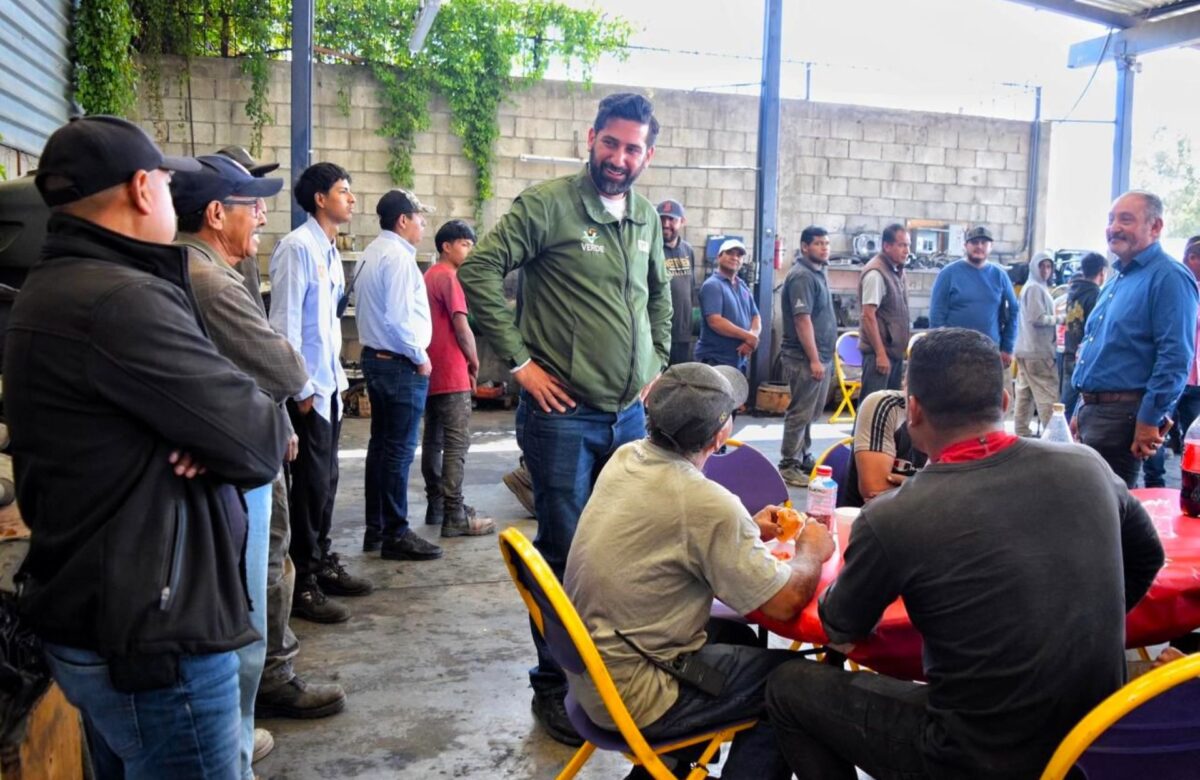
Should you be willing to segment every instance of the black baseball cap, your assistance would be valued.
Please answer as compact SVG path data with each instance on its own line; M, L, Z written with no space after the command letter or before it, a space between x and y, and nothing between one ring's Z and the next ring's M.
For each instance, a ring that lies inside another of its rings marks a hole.
M200 164L193 158L166 156L145 131L132 122L115 116L95 115L74 118L54 132L47 141L41 155L35 177L35 183L46 205L52 207L71 203L127 181L139 170L151 171L161 169L182 172L200 171Z
M231 197L264 198L277 194L283 186L283 180L278 178L256 178L242 165L226 156L216 154L197 157L202 169L197 172L183 172L174 176L170 185L176 213L182 215L190 214L204 210L211 201L221 201Z
M231 145L220 149L217 154L227 157L237 162L247 169L253 177L262 177L279 168L280 162L259 164L243 146Z
M974 240L982 239L990 242L994 241L993 237L988 228L984 226L978 226L971 229L965 234L964 243L968 243Z

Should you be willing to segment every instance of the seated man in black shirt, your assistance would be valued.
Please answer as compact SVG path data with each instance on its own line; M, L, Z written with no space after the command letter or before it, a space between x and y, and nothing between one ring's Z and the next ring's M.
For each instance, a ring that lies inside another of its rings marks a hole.
M831 642L841 651L870 634L886 607L900 596L924 640L923 667L928 686L796 660L778 668L767 685L768 712L790 765L800 779L854 780L856 765L878 780L896 777L1036 778L1062 738L1085 713L1124 683L1124 614L1143 597L1163 561L1162 547L1146 511L1091 448L1023 439L1004 433L1005 381L998 347L980 333L961 329L936 330L914 345L908 368L907 416L913 445L930 455L930 464L895 489L869 502L855 522L840 575L821 597L820 616Z

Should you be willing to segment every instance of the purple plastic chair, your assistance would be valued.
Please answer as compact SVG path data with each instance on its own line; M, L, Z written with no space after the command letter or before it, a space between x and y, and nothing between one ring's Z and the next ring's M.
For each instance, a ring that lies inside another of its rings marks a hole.
M838 485L835 506L840 507L845 506L846 492L851 462L853 455L853 438L846 438L830 446L818 459L810 475L810 479L815 479L817 467L824 465L830 467L832 471L832 477Z
M727 441L727 450L725 454L713 454L705 463L703 473L707 478L720 484L738 497L752 516L768 504L790 505L790 498L786 484L773 464L759 451L750 446L732 439Z

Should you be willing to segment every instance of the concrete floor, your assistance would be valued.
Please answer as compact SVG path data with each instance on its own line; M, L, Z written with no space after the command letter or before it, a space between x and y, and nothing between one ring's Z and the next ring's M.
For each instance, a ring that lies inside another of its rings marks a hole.
M306 680L340 682L349 694L346 711L333 717L314 721L262 720L275 736L276 750L255 767L260 777L282 780L345 778L554 778L574 752L547 737L532 720L527 670L534 660L526 613L501 561L495 536L441 540L446 555L435 562L394 563L361 553L364 461L369 427L368 420L346 419L341 444L341 479L333 532L333 546L353 572L371 578L377 589L367 598L347 600L355 615L348 623L329 627L294 619L293 627L303 643L296 667ZM466 499L504 528L514 524L532 539L537 527L500 481L503 474L515 466L517 458L512 411L477 411L466 479ZM753 444L774 461L778 457L782 418L741 416L734 435ZM618 755L597 753L581 773L580 778L621 778L630 766ZM438 528L423 526L425 499L418 466L410 474L409 498L417 532L438 541ZM816 453L850 432L850 424L814 426ZM1178 485L1179 460L1172 455L1167 466L1169 484ZM803 507L804 490L793 490L793 501Z
M409 500L417 532L444 545L444 558L428 562L391 562L361 553L364 466L369 420L346 419L341 442L341 479L334 520L333 547L353 572L369 577L377 587L370 597L345 600L355 613L348 623L329 627L294 619L293 626L302 644L296 667L306 680L339 682L348 692L347 709L332 718L310 721L262 720L277 740L274 752L254 767L261 777L291 780L326 778L554 778L574 751L548 738L532 720L527 671L533 660L527 615L502 563L494 536L438 540L437 528L423 526L425 499L418 466L410 474ZM500 529L514 524L531 539L537 527L500 481L517 460L512 411L494 410L476 412L465 487L467 501L496 519ZM782 419L740 416L735 429L773 459L777 458ZM579 777L586 778L622 778L629 766L621 756L596 754ZM849 430L847 426L818 426L818 451ZM804 490L796 490L793 499L803 501Z

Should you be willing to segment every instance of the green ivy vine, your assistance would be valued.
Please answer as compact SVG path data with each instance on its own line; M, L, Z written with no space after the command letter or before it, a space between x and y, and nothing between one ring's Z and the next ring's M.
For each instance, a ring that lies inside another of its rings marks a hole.
M411 185L414 174L412 158L416 135L430 126L430 102L436 93L449 103L452 131L463 140L464 154L475 168L475 215L492 195L492 169L495 142L499 135L498 110L503 99L542 78L553 59L563 60L576 80L589 84L593 67L604 53L623 54L632 28L628 23L595 10L579 10L556 0L455 0L443 4L421 52L411 56L407 46L419 12L419 0L316 0L313 42L327 52L318 58L360 64L373 75L382 104L382 125L375 131L389 140L389 173L396 184ZM87 110L125 113L132 105L136 77L129 54L131 47L141 54L150 108L162 122L162 55L240 57L242 72L250 78L250 95L244 110L252 122L252 153L261 152L263 127L272 121L268 94L270 57L289 50L291 0L81 0L76 20L76 96ZM338 105L348 115L350 82L339 76ZM114 90L114 95L101 94L101 87Z

